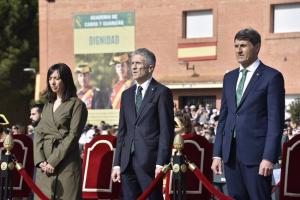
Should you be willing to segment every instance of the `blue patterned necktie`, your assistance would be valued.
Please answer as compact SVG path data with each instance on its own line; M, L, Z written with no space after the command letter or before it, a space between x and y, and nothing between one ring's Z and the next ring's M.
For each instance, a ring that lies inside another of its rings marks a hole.
M138 86L137 92L135 97L135 101L136 111L138 112L142 102L142 92L143 88L140 86Z
M247 69L243 69L240 71L242 74L242 76L239 82L236 92L236 98L237 106L238 106L241 100L243 93L244 86L248 70Z

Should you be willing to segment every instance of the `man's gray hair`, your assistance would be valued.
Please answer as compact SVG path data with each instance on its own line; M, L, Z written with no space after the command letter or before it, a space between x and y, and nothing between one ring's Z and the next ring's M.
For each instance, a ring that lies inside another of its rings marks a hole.
M154 54L154 53L149 50L145 48L140 48L136 50L132 53L132 57L134 55L138 55L143 56L146 62L146 64L150 65L155 66L156 62L156 58Z

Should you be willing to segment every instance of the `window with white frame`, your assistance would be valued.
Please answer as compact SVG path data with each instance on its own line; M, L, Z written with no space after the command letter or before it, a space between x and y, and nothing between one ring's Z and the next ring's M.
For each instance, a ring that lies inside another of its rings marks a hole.
M274 18L273 25L274 25L273 30L274 33L281 33L296 32L300 32L300 3L293 3L289 4L285 4L275 5L273 7L273 14Z
M186 11L185 14L185 29L186 27L185 36L187 38L202 38L213 37L213 14L212 10L201 10L199 11Z

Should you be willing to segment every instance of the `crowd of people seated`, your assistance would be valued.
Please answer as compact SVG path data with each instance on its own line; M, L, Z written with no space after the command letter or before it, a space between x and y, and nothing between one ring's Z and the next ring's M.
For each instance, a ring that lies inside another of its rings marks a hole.
M209 104L204 105L206 106L200 105L197 106L193 105L185 105L183 109L174 108L174 112L175 134L191 134L200 135L206 138L209 142L214 143L215 135L218 123L219 115L219 110L215 108L211 108ZM118 126L109 124L104 121L100 121L99 125L87 124L86 125L82 134L80 138L79 143L81 150L83 150L84 145L92 140L93 137L97 135L112 135L116 136L118 131ZM10 128L2 129L0 137L0 142L2 142L7 134L12 133L13 135L22 134L26 134L32 137L34 131L34 127L31 123L27 127L23 125L18 123L19 124L13 124ZM282 144L286 142L296 135L296 134L300 134L300 125L292 122L290 118L285 119L285 126L282 137Z
M197 106L193 105L185 105L183 109L174 108L175 134L191 134L200 135L206 138L209 142L214 143L215 135L218 123L219 115L219 110L215 108L211 108L209 104L204 105L206 106L200 105ZM118 131L118 126L109 124L104 121L100 121L99 125L87 124L86 125L82 134L79 141L79 144L82 150L85 144L91 141L94 136L99 135L112 135L116 136ZM21 124L14 124L9 128L3 129L0 136L0 142L4 140L5 136L11 132L13 135L22 134L26 134L32 137L34 131L34 127L31 123L27 127ZM282 137L282 143L286 142L296 135L296 134L300 134L300 125L293 123L289 118L285 120L285 126L284 131Z
M205 104L207 105L205 107L201 105L197 106L193 105L189 106L187 105L183 107L185 108L181 110L177 109L174 110L175 116L174 121L175 119L175 131L176 133L185 134L193 134L200 135L206 138L209 142L213 143L214 142L215 134L217 126L219 114L219 111L215 108L211 108L209 104Z
M206 138L209 142L214 143L215 135L218 123L219 115L219 111L215 108L211 108L208 104L204 106L202 105L195 106L195 105L186 106L182 109L174 108L175 134L191 134L200 135ZM100 121L99 125L88 124L87 123L79 140L79 142L81 153L83 153L84 145L92 140L95 136L100 135L112 135L116 136L118 131L118 125L112 125L108 124L104 121ZM9 128L5 128L1 127L0 134L0 142L3 142L7 134L12 133L13 135L22 134L26 134L32 137L34 130L34 126L31 124L27 126L27 127L21 124L14 124ZM288 141L296 135L300 133L300 125L296 123L292 122L290 118L285 119L285 125L284 130L282 136L282 141L281 145ZM280 158L279 161L279 165L276 165L280 167Z

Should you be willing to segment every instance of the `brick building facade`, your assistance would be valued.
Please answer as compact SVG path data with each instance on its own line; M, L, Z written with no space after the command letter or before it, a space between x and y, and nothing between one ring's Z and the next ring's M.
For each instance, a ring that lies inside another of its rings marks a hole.
M64 62L75 68L74 49L73 16L77 14L86 13L116 12L129 11L135 13L135 48L145 47L150 49L157 55L157 65L154 73L154 77L171 88L173 92L175 102L181 107L188 104L210 103L219 108L222 89L222 80L224 73L237 67L233 45L233 37L238 30L247 27L252 27L260 32L262 39L262 45L259 57L264 63L281 71L284 76L287 102L300 95L300 82L298 78L300 71L300 27L294 31L277 31L274 26L277 22L274 16L282 4L287 5L287 9L282 9L289 11L295 9L299 12L300 1L292 0L201 0L137 0L101 0L97 1L91 0L39 0L40 61L40 89L44 89L47 69L51 65L58 62ZM191 22L189 16L196 16L196 24L198 19L202 19L202 12L211 19L211 27L203 28L211 30L207 37L202 35L193 27L189 27ZM299 26L298 19L293 19ZM297 13L290 16L298 16ZM189 36L189 30L193 36ZM193 32L196 31L196 37ZM198 48L199 52L194 50Z

